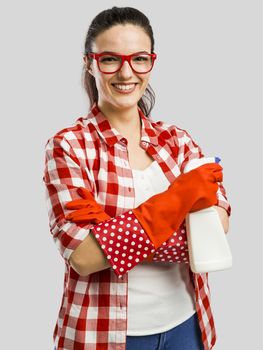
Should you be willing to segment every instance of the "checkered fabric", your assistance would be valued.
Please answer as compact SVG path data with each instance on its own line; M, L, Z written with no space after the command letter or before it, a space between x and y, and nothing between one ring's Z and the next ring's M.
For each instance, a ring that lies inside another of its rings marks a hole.
M132 214L131 210L135 205L135 190L133 184L132 171L129 164L127 146L128 140L113 127L95 102L87 115L79 117L72 125L59 131L46 142L45 149L45 164L43 180L45 186L50 232L57 247L65 263L64 291L53 335L56 350L125 350L126 344L127 315L128 271L151 254L154 262L188 263L187 244L185 234L185 221L174 234L155 251L143 228ZM160 121L155 122L151 116L146 117L138 106L138 110L141 120L141 138L140 145L156 161L171 184L179 176L189 159L204 157L200 147L193 141L188 132L176 126ZM110 262L110 268L85 276L80 276L71 266L69 260L71 254L90 233L95 236ZM194 274L189 270L195 290L196 307L205 350L211 350L216 340L215 326L211 308L210 293L207 274ZM80 186L87 188L111 219L99 224L77 224L66 220L65 216L71 212L64 207L66 203L79 197L76 189ZM218 190L218 206L225 208L229 216L231 211L222 182ZM119 256L115 255L118 249Z

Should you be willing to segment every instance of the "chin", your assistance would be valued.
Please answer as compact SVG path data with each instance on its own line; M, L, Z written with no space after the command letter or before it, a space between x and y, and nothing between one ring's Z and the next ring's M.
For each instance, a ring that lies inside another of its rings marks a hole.
M138 104L138 101L140 100L133 100L131 101L116 101L116 104L114 104L120 108L125 109L131 108Z
M113 100L115 101L115 105L118 106L126 107L131 107L137 104L141 97L137 96L122 96L118 97L114 96Z

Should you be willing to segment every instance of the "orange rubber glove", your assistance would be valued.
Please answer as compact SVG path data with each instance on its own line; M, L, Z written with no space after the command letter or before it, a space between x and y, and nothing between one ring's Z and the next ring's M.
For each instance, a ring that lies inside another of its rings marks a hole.
M66 219L77 223L85 222L86 223L93 223L97 224L101 222L105 221L111 218L108 214L106 214L100 205L96 201L91 193L86 189L80 186L77 190L78 194L84 199L79 199L71 201L66 203L65 207L70 210L75 208L75 211L65 216Z
M157 249L178 229L188 212L200 210L217 204L217 194L218 186L217 182L222 182L223 177L222 168L218 163L209 163L201 166L186 173L180 174L172 184L165 191L151 197L136 208L132 209L132 211L147 234L155 247Z

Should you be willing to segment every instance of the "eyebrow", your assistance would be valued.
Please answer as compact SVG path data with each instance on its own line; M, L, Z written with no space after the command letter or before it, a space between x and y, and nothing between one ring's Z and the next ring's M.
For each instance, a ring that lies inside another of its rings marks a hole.
M117 52L111 51L103 51L99 53L109 53L120 54L122 54ZM134 53L145 53L149 54L149 52L147 51L137 51Z

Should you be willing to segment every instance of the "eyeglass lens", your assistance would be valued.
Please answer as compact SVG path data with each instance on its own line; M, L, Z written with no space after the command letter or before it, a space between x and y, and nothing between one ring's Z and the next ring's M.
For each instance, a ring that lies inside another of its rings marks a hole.
M120 68L121 64L121 57L116 56L111 54L105 54L99 58L99 64L101 71L111 73L109 72L114 72L116 71ZM152 57L144 54L139 54L131 57L131 65L134 70L141 73L146 72L150 70L153 62Z

